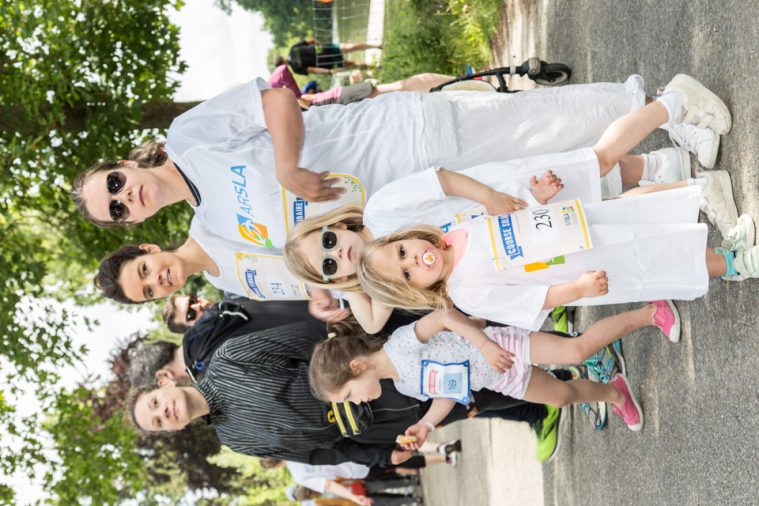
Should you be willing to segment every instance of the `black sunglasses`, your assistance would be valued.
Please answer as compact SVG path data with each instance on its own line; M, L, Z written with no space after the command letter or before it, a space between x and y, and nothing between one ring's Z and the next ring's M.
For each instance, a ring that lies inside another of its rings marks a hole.
M325 282L329 282L330 278L335 275L338 269L338 264L336 259L332 256L325 253L332 250L337 246L337 237L334 231L329 230L327 226L323 226L322 229L321 244L324 251L324 257L322 263L322 277Z
M106 184L107 190L110 195L115 195L122 191L126 183L126 176L121 172L114 170L106 176ZM122 202L115 200L110 200L109 205L109 212L112 220L117 223L123 223L129 218L129 209Z
M187 309L186 316L186 322L190 322L194 321L197 316L197 311L191 306L196 304L198 300L197 295L193 294L189 296Z

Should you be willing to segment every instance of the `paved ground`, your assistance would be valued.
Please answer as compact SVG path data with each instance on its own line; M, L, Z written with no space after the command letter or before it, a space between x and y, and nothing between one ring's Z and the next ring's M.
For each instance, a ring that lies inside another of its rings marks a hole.
M683 342L674 346L647 329L627 338L624 343L630 377L646 411L646 425L641 434L631 433L614 417L606 431L597 434L574 408L563 430L564 441L557 461L541 468L531 458L531 434L516 424L497 421L467 422L435 434L439 440L460 432L466 446L462 463L455 474L449 469L434 468L425 473L428 505L507 505L546 504L569 505L674 505L759 504L759 404L756 374L759 369L759 280L730 284L716 279L705 297L690 303L678 303L684 322ZM759 108L754 75L759 67L759 3L751 1L678 0L625 2L590 0L545 0L541 2L505 0L504 7L507 17L493 51L502 64L518 63L532 54L573 67L572 83L624 80L631 72L643 75L649 94L679 71L693 74L724 99L733 112L734 128L723 140L717 168L730 171L739 212L748 212L759 222ZM581 311L578 321L582 329L598 318L621 310L628 306ZM661 131L644 143L642 150L658 149L669 142ZM719 235L710 230L710 245L718 243Z

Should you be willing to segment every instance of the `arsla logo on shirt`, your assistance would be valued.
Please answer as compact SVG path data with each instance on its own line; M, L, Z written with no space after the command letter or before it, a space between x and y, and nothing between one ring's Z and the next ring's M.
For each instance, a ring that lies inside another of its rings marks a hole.
M253 222L250 218L237 214L238 224L238 231L243 238L261 247L272 248L273 244L268 237L268 231L266 226Z
M232 181L234 191L236 195L236 199L239 205L237 217L238 225L238 231L243 238L258 246L262 246L268 248L273 248L273 244L268 237L268 231L265 225L253 221L254 215L253 208L247 188L247 178L245 173L246 166L230 166L231 171L236 177Z

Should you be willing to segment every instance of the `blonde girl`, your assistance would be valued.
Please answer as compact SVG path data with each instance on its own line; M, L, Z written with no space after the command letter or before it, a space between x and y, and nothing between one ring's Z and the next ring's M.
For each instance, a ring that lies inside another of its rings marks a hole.
M492 216L513 210L514 194L521 204L537 205L546 202L561 189L563 198L580 198L586 203L599 201L601 196L599 175L608 172L627 152L656 128L666 122L677 123L684 107L682 95L668 92L660 100L616 120L607 130L595 146L568 153L545 155L503 163L513 166L508 170L494 170L488 164L460 172L451 172L444 169L426 171L391 183L371 197L362 213L360 208L343 208L318 218L302 222L293 230L285 247L285 260L291 272L304 282L316 287L348 291L351 307L365 330L375 332L381 329L391 311L380 303L358 293L354 275L358 255L367 241L416 222L434 224L448 230L455 223L451 220L454 215L469 215L468 211L478 201L480 210ZM725 201L714 188L729 188L729 177L725 171L713 171L706 179L709 202L717 203ZM666 181L677 181L689 176L683 172L658 179ZM336 306L331 297L325 296L328 305ZM386 297L385 304L398 302ZM648 185L646 192L655 189Z
M314 350L309 367L309 381L315 396L328 401L366 402L381 395L380 379L392 379L398 392L420 399L434 398L431 407L421 420L407 429L405 434L415 436L417 440L406 449L413 449L424 443L427 435L452 409L456 401L467 403L470 391L487 388L515 398L562 407L568 404L584 402L610 402L631 430L639 431L643 424L643 414L625 377L620 374L614 376L610 384L595 383L587 380L559 381L532 363L563 364L580 363L598 349L635 330L651 325L656 325L672 311L667 301L658 301L638 309L600 320L575 339L565 339L551 334L510 327L481 327L456 310L436 311L407 326L398 328L386 342L364 336L344 335L330 338L318 344Z

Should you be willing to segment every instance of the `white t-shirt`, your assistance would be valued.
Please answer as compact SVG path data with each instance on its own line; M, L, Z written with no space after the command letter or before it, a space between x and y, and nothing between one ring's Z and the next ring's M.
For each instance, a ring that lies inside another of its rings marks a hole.
M285 216L282 189L276 177L273 148L264 115L261 90L270 89L262 78L234 88L195 107L174 120L167 134L166 151L200 193L201 201L195 208L196 215L208 230L229 240L239 241L271 251L282 247L286 237ZM424 123L420 93L407 92L389 94L346 106L333 105L315 108L303 114L305 137L299 166L314 171L326 171L354 175L368 196L386 184L409 174L429 167L423 140ZM308 204L300 200L293 205L301 207Z
M324 493L327 481L335 480L336 478L353 479L362 479L366 477L370 471L369 467L359 464L351 462L346 462L336 465L312 465L288 461L286 465L296 483L320 493Z
M376 239L405 226L423 224L439 226L445 231L466 219L467 212L479 207L477 203L460 197L446 197L434 169L429 169L388 184L371 196L365 206L363 221ZM580 198L583 203L601 201L601 192L597 157L591 148L584 148L572 152L542 155L511 161L486 163L459 172L499 191L525 200L530 206L539 204L528 189L531 176L541 177L546 170L551 169L561 179L565 187L555 198L560 199Z
M308 298L304 284L293 276L286 268L281 254L258 253L259 249L239 242L230 241L211 233L203 227L197 216L192 220L189 234L214 261L220 271L218 277L204 271L204 276L214 286L224 291L261 301L272 300L299 300Z
M593 245L592 249L564 255L558 261L549 261L544 269L528 270L523 267L495 270L492 260L492 252L487 224L483 219L462 223L458 228L466 230L468 237L466 249L447 282L448 293L455 305L467 313L494 321L538 331L548 312L543 306L549 286L573 281L589 270L605 270L609 281L609 292L603 296L582 298L566 305L599 305L668 299L691 300L704 294L708 288L708 277L704 256L707 228L697 222L701 188L697 185L684 188L588 204L585 210Z

